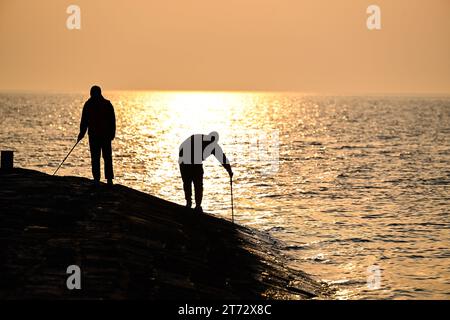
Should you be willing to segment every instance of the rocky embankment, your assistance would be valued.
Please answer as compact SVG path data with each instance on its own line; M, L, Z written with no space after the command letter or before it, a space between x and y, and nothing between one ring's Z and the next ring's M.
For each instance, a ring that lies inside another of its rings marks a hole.
M327 286L314 280L304 273L287 268L284 257L277 248L277 243L265 234L252 229L239 226L207 214L198 214L181 206L120 185L109 187L105 185L96 186L88 179L76 177L55 177L35 171L18 169L8 172L0 172L0 299L166 299L298 299L327 297L329 290ZM66 281L69 276L67 269L72 264L81 268L81 290L67 290Z

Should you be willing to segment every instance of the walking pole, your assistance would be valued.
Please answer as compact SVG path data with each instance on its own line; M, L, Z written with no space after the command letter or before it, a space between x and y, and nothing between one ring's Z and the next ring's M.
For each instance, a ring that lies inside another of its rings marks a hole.
M78 140L75 145L74 145L70 151L61 163L53 174L53 176L55 175L63 164L72 152L81 140Z
M234 210L233 195L233 183L232 178L230 175L230 179L231 193L231 197L232 213L232 223L234 223Z

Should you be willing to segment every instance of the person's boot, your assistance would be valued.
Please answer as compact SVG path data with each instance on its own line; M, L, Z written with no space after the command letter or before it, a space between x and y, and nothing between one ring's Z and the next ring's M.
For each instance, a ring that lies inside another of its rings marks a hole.
M203 210L201 206L196 206L195 209L195 211L199 213L203 213Z
M112 186L113 184L113 180L111 179L107 179L107 184L108 186Z
M190 208L189 209L192 207L192 200L187 200L186 204L186 208Z

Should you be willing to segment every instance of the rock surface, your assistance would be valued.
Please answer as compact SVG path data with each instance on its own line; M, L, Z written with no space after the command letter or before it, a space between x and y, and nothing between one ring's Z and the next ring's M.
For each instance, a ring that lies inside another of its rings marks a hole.
M35 171L19 169L8 172L0 172L0 299L235 299L287 299L326 298L330 293L330 289L322 283L315 281L303 272L287 268L285 258L277 248L277 243L265 234L252 229L239 226L207 214L199 214L178 205L120 185L109 187L103 184L96 186L88 179L76 177L55 177ZM81 269L81 290L67 290L66 281L69 276L66 272L68 265L78 265Z

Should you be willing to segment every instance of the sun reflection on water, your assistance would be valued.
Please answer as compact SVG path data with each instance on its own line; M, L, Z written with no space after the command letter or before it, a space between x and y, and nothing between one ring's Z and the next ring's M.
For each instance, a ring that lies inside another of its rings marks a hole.
M133 93L118 93L115 97L120 107L118 111L119 128L124 128L124 132L117 134L119 143L127 150L124 155L127 163L132 156L134 164L139 163L145 169L144 176L140 184L146 191L163 196L169 200L184 203L178 167L178 149L181 142L192 134L200 133L207 134L212 131L217 131L220 135L219 143L223 148L228 157L233 161L233 155L238 153L243 144L235 146L234 139L249 128L248 123L243 124L242 120L246 121L244 114L248 105L248 99L254 98L253 94L202 92L137 92ZM228 211L229 204L228 193L229 186L226 173L212 156L205 163L205 189L204 204L205 208L220 214ZM136 177L130 174L127 165L125 164L126 171L118 172L118 182L132 182ZM244 172L240 167L232 163L235 168L236 178L240 178L239 172ZM218 201L222 204L213 206L211 204ZM258 129L258 124L254 122L253 127ZM131 139L133 144L129 145Z

